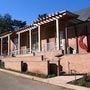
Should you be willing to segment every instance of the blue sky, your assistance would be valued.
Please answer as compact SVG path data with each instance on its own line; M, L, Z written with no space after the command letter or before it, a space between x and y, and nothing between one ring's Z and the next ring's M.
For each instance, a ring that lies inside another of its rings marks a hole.
M12 17L13 18L25 21L27 21L28 25L29 24L34 20L37 18L38 14L49 13L51 13L62 10L66 10L75 11L83 8L90 7L90 0L0 0L0 14L2 14L2 15L6 13L9 13Z

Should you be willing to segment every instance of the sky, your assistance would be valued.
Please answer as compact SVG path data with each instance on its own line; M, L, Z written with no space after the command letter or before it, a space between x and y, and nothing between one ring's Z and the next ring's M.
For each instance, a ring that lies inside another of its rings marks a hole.
M37 18L38 14L48 13L52 13L58 11L64 10L68 10L73 12L84 8L90 7L90 0L0 0L0 14L3 15L7 13L8 13L13 17L11 18L20 20L25 21L29 24L33 23L31 22L33 21Z

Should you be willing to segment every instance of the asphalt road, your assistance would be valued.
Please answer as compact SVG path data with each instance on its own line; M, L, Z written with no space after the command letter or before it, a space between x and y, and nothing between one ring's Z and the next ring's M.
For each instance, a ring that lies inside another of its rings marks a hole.
M11 74L0 72L0 90L70 90L62 87L60 87L56 86L44 83L43 83L36 81L35 81L28 79L17 76Z

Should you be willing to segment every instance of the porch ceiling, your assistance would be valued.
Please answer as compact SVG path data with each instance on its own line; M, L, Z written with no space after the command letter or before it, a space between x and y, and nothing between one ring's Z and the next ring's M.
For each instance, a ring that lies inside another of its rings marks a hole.
M68 21L67 24L68 27L71 26L79 24L83 22L84 21L82 21L78 19L72 19Z

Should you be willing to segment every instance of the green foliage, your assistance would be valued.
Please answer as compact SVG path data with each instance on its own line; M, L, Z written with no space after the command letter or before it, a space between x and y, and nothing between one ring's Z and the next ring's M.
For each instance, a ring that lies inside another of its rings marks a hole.
M49 15L46 13L42 14L39 14L38 16L38 20L42 19L47 17Z
M15 30L15 28L19 27L17 28L21 28L25 26L26 24L26 22L25 21L15 20L17 19L12 19L11 15L7 14L3 15L4 16L0 15L0 33L11 31L13 31Z
M23 22L19 20L14 19L13 22L13 26L15 26L21 28L25 26L26 25L26 21Z

